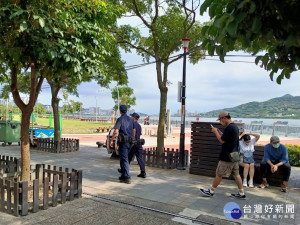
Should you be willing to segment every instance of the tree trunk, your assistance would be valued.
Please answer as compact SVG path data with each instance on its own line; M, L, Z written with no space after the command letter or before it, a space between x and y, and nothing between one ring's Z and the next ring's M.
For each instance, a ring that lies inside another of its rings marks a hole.
M57 97L60 89L61 87L58 85L53 84L48 81L48 82L50 85L51 86L52 100L51 102L53 110L54 126L54 141L60 141L61 139L60 125L59 120L59 100L61 100Z
M160 92L160 109L158 126L157 139L157 147L159 154L163 154L164 150L164 146L165 124L166 107L167 101L167 89L162 89Z
M31 112L27 110L22 110L21 132L21 160L22 164L21 173L21 180L24 181L30 181L30 149L29 136L30 118L32 111Z
M159 118L157 136L157 145L158 153L162 155L164 151L164 147L165 123L166 107L167 101L167 95L168 89L166 85L167 83L167 76L168 64L164 62L163 78L161 68L162 64L158 59L156 65L157 75L158 84L160 91L160 107Z
M12 93L15 103L20 109L22 113L21 130L21 159L22 163L21 168L21 181L30 181L30 153L29 134L30 118L39 93L44 79L41 75L38 79L36 76L36 67L34 62L30 64L31 69L30 90L30 95L29 99L28 104L24 103L21 98L18 89L18 70L16 66L12 66L11 71L11 89Z

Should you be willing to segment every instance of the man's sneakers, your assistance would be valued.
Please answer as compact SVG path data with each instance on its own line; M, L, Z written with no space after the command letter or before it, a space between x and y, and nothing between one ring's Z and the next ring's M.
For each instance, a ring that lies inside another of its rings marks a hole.
M243 186L246 187L247 187L247 180L245 178L243 181Z
M239 193L237 194L231 194L231 196L230 197L238 199L246 199L246 195L244 195L246 194L242 195Z
M201 193L205 196L211 197L215 194L211 192L210 189L199 189ZM231 194L231 195L230 197L238 199L246 199L246 195L245 194L241 195L240 193L236 194Z
M142 172L138 175L137 176L137 177L144 178L146 178L146 173L142 173Z
M118 168L117 170L121 175L122 173L122 172L121 168Z
M210 189L200 189L202 188L199 189L202 194L206 196L207 196L211 197L215 194L211 192Z

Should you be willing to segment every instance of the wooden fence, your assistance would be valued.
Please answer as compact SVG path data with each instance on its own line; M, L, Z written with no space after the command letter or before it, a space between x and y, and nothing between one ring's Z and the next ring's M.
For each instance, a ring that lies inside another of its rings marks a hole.
M62 138L60 142L56 141L53 140L55 139L45 138L41 138L37 139L37 150L40 150L54 153L58 153L75 152L79 151L79 139L66 138Z
M175 150L173 149L170 150L169 148L165 149L163 154L158 154L157 149L158 148L144 148L143 154L143 158L146 166L155 167L159 167L163 168L172 169L177 168L177 167L179 163L179 155L180 153L178 149ZM185 150L184 153L184 166L188 166L188 160L189 154L187 150Z
M0 178L11 177L15 177L19 175L21 170L21 160L20 158L12 157L8 156L0 155Z
M80 198L82 195L82 170L77 170L53 166L42 164L37 164L31 174L31 178L33 178L30 182L24 181L14 181L7 179L0 179L0 211L19 216L19 215L23 216L28 214L28 212L36 212L42 209L44 210L51 206L55 207L59 203L64 204L67 200L72 201L75 197Z

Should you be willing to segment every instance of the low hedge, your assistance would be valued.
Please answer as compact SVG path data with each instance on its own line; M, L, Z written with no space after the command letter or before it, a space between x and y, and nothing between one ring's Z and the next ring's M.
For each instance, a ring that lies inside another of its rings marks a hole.
M299 145L295 145L287 144L285 146L287 147L289 156L289 161L292 166L300 166L300 147Z

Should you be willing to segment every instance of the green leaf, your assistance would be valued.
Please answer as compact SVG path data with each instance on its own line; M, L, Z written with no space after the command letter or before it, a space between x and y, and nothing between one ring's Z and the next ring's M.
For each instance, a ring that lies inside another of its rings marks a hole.
M219 55L220 61L224 63L225 63L225 59L223 58L226 57L222 54L223 55Z
M258 64L260 60L262 60L263 57L261 56L257 56L255 59L255 64L257 65Z
M207 32L209 28L209 26L204 26L201 31L201 33L204 37L205 36L208 34Z
M282 79L284 79L284 73L283 75L284 71L282 71L282 73L277 77L276 82L279 84L281 84Z
M44 27L44 31L47 33L49 33L51 31L48 27Z
M200 15L204 15L203 14L211 4L211 2L214 0L205 0L201 6L200 9Z
M209 7L209 14L210 18L211 18L215 17L216 13L217 5L218 4L214 3L210 5L212 6Z
M230 36L235 37L237 32L237 28L238 24L237 21L234 21L232 22L228 25L227 30Z
M241 13L240 13L236 16L235 20L238 22L240 22L246 18L247 14L243 12Z
M40 17L39 19L39 23L42 28L45 26L45 22L43 18Z
M262 59L262 62L265 67L266 67L269 60L269 58L268 54L265 54Z
M297 42L297 40L294 34L291 34L291 36L290 34L285 42L287 48L291 47L292 46L299 46Z
M20 30L21 32L25 31L28 27L26 22L24 22L20 24Z
M274 71L273 71L269 74L271 81L273 81L274 73Z
M256 33L259 33L261 26L261 22L259 18L257 17L256 16L253 20L253 21L252 25L251 30Z
M211 57L212 56L214 55L215 47L216 46L209 45L208 48L208 53Z
M243 8L243 7L245 3L245 1L243 1L238 5L237 9L239 9Z
M33 16L33 17L35 20L40 18L40 16L36 15Z
M255 12L256 8L256 5L254 1L250 1L250 8L249 13L251 13Z

